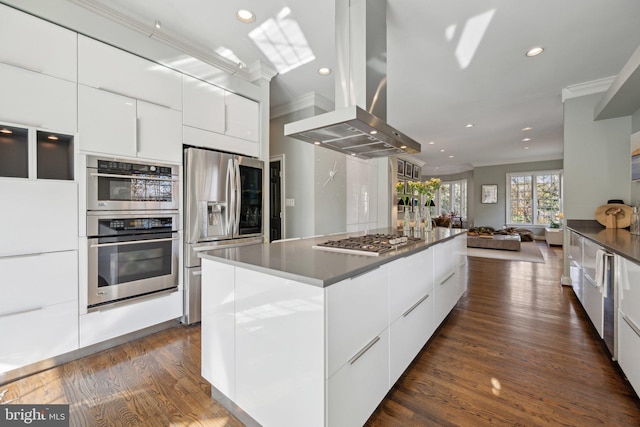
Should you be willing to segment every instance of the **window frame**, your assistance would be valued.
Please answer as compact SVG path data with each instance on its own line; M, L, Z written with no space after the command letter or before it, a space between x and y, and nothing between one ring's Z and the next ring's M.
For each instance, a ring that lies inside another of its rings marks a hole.
M450 202L453 197L453 193L452 189L455 184L461 184L461 191L463 191L462 184L464 184L464 193L461 197L461 203L463 203L462 201L464 198L464 206L465 210L464 215L460 212L458 212L462 218L463 221L466 221L468 216L469 203L468 196L468 178L463 178L458 180L446 181L442 180L440 188L436 193L434 198L435 208L435 216L437 217L442 214L441 210L441 191L444 186L450 186L449 194ZM449 215L449 212L446 213Z
M519 226L546 227L550 223L537 223L538 213L538 198L536 185L538 176L553 175L559 175L559 194L558 198L559 208L559 212L563 212L563 184L564 182L563 169L555 169L551 170L540 170L534 171L512 172L506 174L505 185L506 183L505 220L506 226ZM514 177L530 177L532 185L532 193L530 201L531 205L531 217L533 222L527 223L511 222L511 202L512 198L511 191L511 179Z

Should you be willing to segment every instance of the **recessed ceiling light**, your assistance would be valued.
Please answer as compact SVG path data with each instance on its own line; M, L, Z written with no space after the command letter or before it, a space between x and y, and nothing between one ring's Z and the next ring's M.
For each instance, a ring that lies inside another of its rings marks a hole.
M523 149L528 150L529 148L529 146L525 146L524 148L523 146Z
M406 149L407 148L406 145L401 145L400 149L401 148L402 149Z
M369 132L372 136L373 135L377 134L377 130L372 130Z
M452 155L450 155L449 158L454 158L454 156Z
M544 48L540 47L534 47L527 51L525 55L528 57L532 57L536 56L540 54L544 51Z
M434 141L431 141L427 144L432 145L436 144L435 143Z
M351 153L351 156L356 156L356 154L355 153Z
M469 123L465 125L466 128L470 128L474 127L474 124L470 123Z
M315 140L314 145L321 145L321 142L320 141L316 141Z
M244 9L241 9L237 11L236 16L239 21L246 23L250 23L254 22L256 18L255 17L254 13L248 10Z
M531 138L524 138L523 137L522 142L526 142L531 141Z
M318 74L323 75L327 75L331 74L332 70L330 68L326 67L323 67L318 69Z
M436 166L435 169L438 170L439 170L439 166Z
M440 152L445 152L445 149L441 149Z
M525 127L520 130L524 131L529 131L533 129L532 127Z
M160 29L161 27L162 26L160 21L159 20L155 20L154 26L156 29Z

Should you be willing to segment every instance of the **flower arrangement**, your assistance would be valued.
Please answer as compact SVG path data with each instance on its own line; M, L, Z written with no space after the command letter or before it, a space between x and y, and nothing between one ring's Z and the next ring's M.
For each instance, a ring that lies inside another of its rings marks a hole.
M404 182L398 182L395 187L398 197L403 202L404 206L409 204L409 195L405 194L404 193L405 189L405 185Z
M432 178L422 183L417 183L418 185L417 190L419 194L427 196L426 197L427 206L429 206L435 195L436 191L440 188L441 184L441 178Z

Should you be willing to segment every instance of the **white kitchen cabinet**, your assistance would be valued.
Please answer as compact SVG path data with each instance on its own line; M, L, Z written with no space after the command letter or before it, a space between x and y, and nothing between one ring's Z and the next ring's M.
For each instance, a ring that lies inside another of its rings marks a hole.
M183 124L203 130L223 134L225 133L225 90L216 86L195 78L183 74Z
M635 321L619 311L617 315L618 329L618 351L617 356L619 365L637 394L640 394L640 363L637 362L640 360L640 325Z
M362 353L358 353L359 358L354 357L327 380L328 406L328 426L363 426L371 414L389 390L389 378L388 374L389 358L389 330L385 330L373 337L362 350L367 350Z
M174 70L101 42L79 35L78 40L78 82L85 85L167 107L178 111L182 111L182 74Z
M235 267L220 263L207 262L202 264L203 275L202 294L201 301L202 305L201 342L202 354L212 355L202 359L201 368L202 376L221 392L233 400L235 396L235 310L234 302L235 296Z
M616 255L618 308L617 319L618 324L617 351L618 363L636 392L640 393L640 350L640 265Z
M46 75L6 65L0 63L0 93L2 93L2 102L0 102L0 121L26 125L46 129L74 133L77 128L77 87L75 83Z
M115 156L136 157L151 160L161 160L173 162L180 162L182 154L182 140L181 115L178 111L106 91L80 85L78 101L79 109L78 122L79 130L79 145L81 151L102 153Z
M136 100L131 98L81 85L78 85L78 114L79 146L81 151L102 153L120 156L135 157L137 150L137 133Z
M0 209L0 223L8 225L2 229L2 238L0 238L0 257L70 250L76 250L78 246L77 238L78 222L78 195L77 184L72 181L37 180L0 179L0 194L2 194L4 209Z
M388 266L384 265L377 269L332 285L326 288L327 330L327 375L331 376L350 359L389 326L389 295Z
M259 125L260 121L259 110L259 103L244 97L227 91L224 98L225 104L225 134L229 136L255 142L259 142Z
M324 426L324 375L325 359L324 344L324 289L242 268L236 268L235 279L235 299L229 298L229 303L235 301L236 325L235 353L236 403L262 425L283 427L316 426ZM208 285L205 269L203 287Z
M167 321L176 320L183 316L183 292L178 290L167 294L162 294L130 304L103 308L104 309L84 314L76 317L75 321L79 326L79 341L80 347L85 347L157 325Z
M182 116L180 112L175 110L137 100L137 118L138 122L137 145L137 157L145 159L149 159L180 163L182 159Z
M575 294L579 301L584 305L584 282L582 269L583 247L583 238L572 230L569 234L569 252L568 256L569 262L569 271L571 280L571 284Z
M389 326L390 344L390 354L389 369L390 385L393 385L407 368L429 339L435 330L434 315L434 302L432 291L418 299L396 320Z
M461 254L466 253L466 249L461 249L461 240L459 237L434 246L434 251L434 318L436 326L440 324L446 317L464 292L466 284L466 268Z
M583 306L588 316L601 338L603 337L603 322L604 300L599 288L596 286L593 278L585 273L583 276Z
M0 57L0 62L73 82L77 82L77 33L4 5L0 5ZM6 103L5 93L3 89L3 103ZM65 100L53 98L57 102Z
M399 318L421 298L429 293L433 287L433 256L434 248L428 248L428 249L396 261L390 264L388 268L389 272L389 312L391 322Z
M78 301L70 301L12 315L0 316L0 329L2 333L3 347L0 353L0 372L5 372L34 363L78 349Z
M66 251L23 255L0 258L0 293L3 297L0 301L0 318L25 311L40 309L46 306L78 300L78 254L76 250Z

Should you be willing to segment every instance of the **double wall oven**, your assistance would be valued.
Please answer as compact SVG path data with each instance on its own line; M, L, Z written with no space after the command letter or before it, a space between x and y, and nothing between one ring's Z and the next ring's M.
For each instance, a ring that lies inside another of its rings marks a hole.
M115 159L87 156L87 184L88 290L88 307L89 311L111 304L157 293L174 291L178 287L179 255L179 187L178 166L124 161Z

